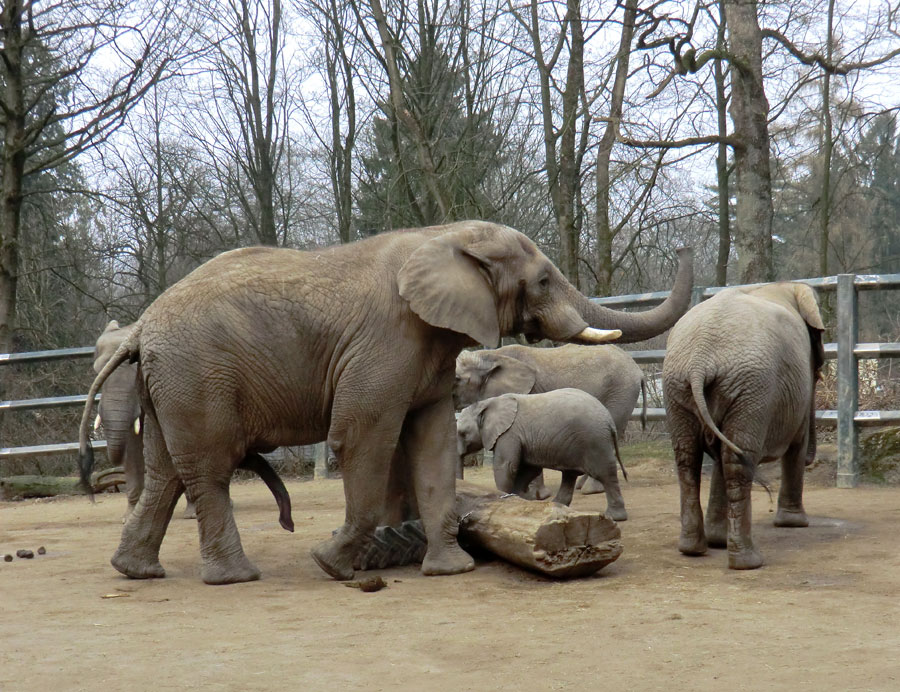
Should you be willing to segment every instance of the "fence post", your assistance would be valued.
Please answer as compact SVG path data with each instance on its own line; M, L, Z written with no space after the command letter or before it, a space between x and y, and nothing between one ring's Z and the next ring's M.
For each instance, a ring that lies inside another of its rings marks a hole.
M858 336L858 303L853 274L839 274L838 278L837 293L837 337L838 347L837 370L837 400L838 418L837 437L838 455L836 484L838 488L853 488L858 485L859 471L858 444L858 432L854 417L858 409L858 371L857 360L854 352Z
M315 445L315 455L314 478L317 479L329 479L329 474L327 465L329 453L328 455L329 450L327 442L322 442Z

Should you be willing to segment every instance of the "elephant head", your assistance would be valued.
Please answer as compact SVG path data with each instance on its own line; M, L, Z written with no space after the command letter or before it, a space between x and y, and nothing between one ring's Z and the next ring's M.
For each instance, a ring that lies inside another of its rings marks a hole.
M530 393L535 385L537 374L533 367L517 359L489 351L474 352L464 351L457 357L454 387L454 403L457 409L481 400L507 393L516 393L525 394Z
M623 313L597 305L581 294L526 236L507 227L487 223L467 222L424 243L412 253L399 272L397 279L400 295L420 318L431 325L465 334L478 343L494 348L502 335L521 333L531 340L548 339L579 343L598 343L618 338L622 342L639 341L661 333L673 325L689 306L693 278L691 252L688 248L679 250L679 268L671 296L659 306L643 313Z
M499 438L512 427L518 412L518 402L515 396L504 395L480 401L465 408L459 415L457 422L457 449L460 456L481 449L493 450ZM498 463L495 457L494 473L498 488L504 492L513 492L513 486L518 469Z

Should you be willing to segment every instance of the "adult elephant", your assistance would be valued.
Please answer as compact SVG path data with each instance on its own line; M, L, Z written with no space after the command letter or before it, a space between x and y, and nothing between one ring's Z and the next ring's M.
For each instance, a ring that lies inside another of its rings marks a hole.
M454 388L454 400L456 407L460 409L487 398L509 393L519 394L542 393L564 388L575 388L591 394L607 408L614 421L619 439L621 439L637 401L639 393L643 393L642 424L646 422L646 389L642 371L627 352L614 345L587 346L567 344L553 348L542 348L512 345L494 349L461 352L457 358ZM585 476L579 482L589 478L582 491L586 494L602 492L604 486L596 479ZM539 500L550 495L539 481L535 493Z
M354 243L309 252L259 247L229 251L202 265L155 300L91 387L93 393L124 360L139 359L147 473L144 492L125 526L112 565L130 577L164 577L157 554L175 503L184 490L197 506L204 582L213 583L243 582L260 576L244 554L227 496L231 472L247 450L328 441L341 465L346 501L346 521L337 532L311 552L317 563L334 579L352 578L354 558L365 548L387 507L421 515L428 544L421 570L426 574L453 574L473 569L475 563L457 544L458 519L455 512L455 455L452 391L456 356L466 345L496 345L502 335L521 332L532 338L590 342L619 335L590 328L621 330L627 340L645 339L668 328L689 305L692 276L690 253L683 250L672 298L644 314L619 313L596 305L580 294L526 236L508 227L482 222L462 222L443 226L387 233ZM87 447L89 402L81 424L82 475L86 478L92 466Z
M689 555L705 554L708 546L727 548L730 569L756 569L763 562L752 541L750 489L758 463L782 458L782 476L775 526L804 527L809 523L802 504L804 470L815 457L815 388L824 359L822 336L824 327L813 290L804 284L786 282L759 287L727 289L689 311L670 332L663 369L663 383L667 420L676 458L681 496L681 532L678 550ZM704 451L714 459L705 528L699 497L700 469Z
M126 519L134 509L144 487L144 468L142 422L143 417L138 390L138 366L130 363L124 363L109 375L102 387L99 407L98 422L102 422L104 435L106 439L108 460L114 466L121 466L124 470L127 501ZM253 454L245 457L238 467L257 473L273 493L280 511L280 524L289 531L293 531L290 500L287 490L275 471L261 455ZM96 341L93 366L95 372L99 373L131 332L133 325L120 326L116 320L111 320ZM196 508L189 500L183 516L187 519L196 518Z

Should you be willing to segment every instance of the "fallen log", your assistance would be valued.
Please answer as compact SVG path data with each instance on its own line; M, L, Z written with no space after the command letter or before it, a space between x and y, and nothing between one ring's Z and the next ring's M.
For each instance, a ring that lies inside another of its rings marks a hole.
M617 559L622 552L621 533L616 523L602 514L579 511L551 502L525 500L517 496L500 494L470 483L457 481L457 508L460 518L460 539L481 547L516 565L556 578L571 578L589 576Z
M457 511L460 518L459 535L461 543L480 547L514 564L559 579L589 576L617 559L622 551L620 530L614 521L598 513L583 512L550 502L529 501L515 496L507 496L471 483L457 480ZM359 556L354 567L361 570L380 569L422 562L427 547L420 520L410 520L396 527L380 526L366 551Z
M32 475L20 475L0 478L0 500L6 501L16 499L51 497L59 495L76 495L85 493L78 477L63 477ZM93 492L98 493L123 486L125 482L124 473L121 466L94 473L92 478Z

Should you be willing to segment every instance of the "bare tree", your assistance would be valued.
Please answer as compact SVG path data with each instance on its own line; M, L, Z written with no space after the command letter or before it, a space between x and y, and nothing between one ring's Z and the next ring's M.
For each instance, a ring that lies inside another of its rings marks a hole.
M16 316L19 239L22 203L28 178L53 168L104 141L117 128L132 107L187 54L183 42L190 26L190 5L171 3L167 0L146 3L93 0L75 5L70 2L39 3L34 0L4 0L0 14L0 85L0 127L3 131L2 160L0 175L0 352L10 351ZM102 70L97 64L116 65Z
M292 108L293 73L289 66L285 45L285 21L280 0L222 0L208 5L206 41L211 50L207 70L202 78L204 82L184 118L186 129L203 149L218 172L224 194L237 200L242 214L236 222L249 224L254 241L268 245L284 244L284 228L277 218L285 212L277 208L279 171L288 141L288 131Z

